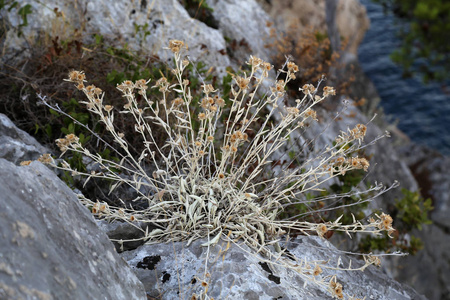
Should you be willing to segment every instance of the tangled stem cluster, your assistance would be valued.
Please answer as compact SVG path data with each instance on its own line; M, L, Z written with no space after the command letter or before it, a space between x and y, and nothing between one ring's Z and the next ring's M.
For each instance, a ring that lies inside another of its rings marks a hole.
M151 231L146 230L143 238L148 244L170 241L190 241L209 236L209 241L202 246L212 246L222 238L237 241L242 241L256 251L282 265L296 270L299 274L321 286L339 299L343 297L342 285L323 270L336 270L325 262L305 263L302 268L283 258L279 240L292 230L307 235L315 234L322 237L329 231L342 231L348 234L362 232L377 234L383 231L392 232L392 220L384 214L368 221L356 220L351 225L343 225L338 218L335 222L311 223L300 217L288 220L279 220L279 214L285 207L299 203L306 203L305 194L317 190L330 180L352 169L368 169L369 161L351 155L359 149L367 127L361 124L337 137L336 144L311 157L303 160L298 166L271 171L271 157L285 146L293 132L306 130L305 124L318 119L313 107L335 92L332 87L308 84L302 87L304 98L296 100L294 107L279 107L285 95L286 84L294 78L298 68L292 61L286 64L284 80L276 80L266 95L263 83L268 80L272 65L252 55L247 63L251 67L251 72L234 76L229 102L210 84L203 84L198 108L193 107L193 96L183 73L190 62L182 56L186 45L180 41L171 41L169 48L173 53L175 66L172 71L178 81L172 85L164 76L149 87L162 93L162 99L155 100L148 98L149 81L125 81L116 87L124 96L124 107L113 107L104 103L104 92L92 85L85 86L86 76L82 71L70 71L68 81L85 94L87 100L82 102L90 112L97 116L114 139L115 145L108 145L121 160L109 160L87 150L72 133L56 141L62 153L77 152L91 159L100 169L87 172L73 169L65 162L59 164L47 154L41 160L56 167L88 178L102 178L113 182L110 193L120 185L126 185L135 190L138 200L147 200L148 208L137 210L127 207L113 207L104 202L82 198L82 202L98 217L134 223L147 223L157 228ZM134 130L142 139L144 149L139 156L133 156L126 138L114 125L114 117L117 113L129 115L134 121ZM161 148L155 141L155 126L160 127L168 138ZM371 264L378 264L379 260L366 258L364 268ZM382 185L374 185L369 191L383 192ZM175 92L176 97L168 99ZM59 112L59 107L51 107Z

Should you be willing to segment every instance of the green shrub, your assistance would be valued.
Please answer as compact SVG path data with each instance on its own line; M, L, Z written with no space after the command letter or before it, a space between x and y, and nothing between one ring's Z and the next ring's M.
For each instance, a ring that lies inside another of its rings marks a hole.
M396 230L393 235L393 239L384 234L379 237L374 237L368 236L360 242L359 246L360 250L366 253L376 251L386 251L390 252L399 251L407 252L414 255L420 250L423 249L423 243L420 238L414 236L411 232L415 229L422 230L422 226L428 224L432 224L432 221L428 217L429 212L433 209L431 199L424 199L419 192L413 192L406 189L401 189L404 197L395 201L395 208L393 214L393 216L396 221Z

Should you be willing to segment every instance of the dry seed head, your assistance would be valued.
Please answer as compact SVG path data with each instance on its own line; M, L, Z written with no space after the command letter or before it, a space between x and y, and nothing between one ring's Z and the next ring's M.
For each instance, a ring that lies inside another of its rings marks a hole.
M323 237L326 232L327 234L328 229L326 225L322 223L320 224L318 224L316 228L316 231L320 237Z
M305 95L312 94L315 92L315 87L313 85L309 84L305 84L301 89Z
M247 90L248 88L249 80L250 82L249 78L244 78L240 76L236 76L235 79L235 81L240 90Z
M165 77L161 77L163 78L158 79L153 87L158 87L160 92L166 92L168 89L169 85L167 79Z
M285 84L284 80L278 80L276 84L276 88L275 88L277 92L283 92L284 90L284 84Z
M107 204L106 203L102 203L99 207L99 211L102 212L107 212L109 208Z
M147 83L145 79L140 79L135 82L135 86L136 88L146 90L148 88Z
M322 272L322 270L320 266L318 265L316 265L313 272L313 275L316 276L320 275Z
M381 265L381 260L378 256L368 255L366 259L367 261L368 262L378 267L382 266Z
M169 49L174 53L179 53L182 48L185 47L186 47L187 50L187 47L183 41L177 40L170 40L169 43Z
M73 70L69 72L69 77L68 81L73 82L78 82L80 77L78 76L83 73L80 72L75 70Z
M73 143L78 143L79 139L75 134L67 134L69 135L65 135L67 136L65 137L68 142L72 144Z
M102 94L102 90L100 88L96 87L93 92L96 96L100 96Z
M287 107L286 110L287 111L289 115L293 115L295 117L299 115L300 111L298 108L294 107Z
M317 119L317 115L316 111L313 110L308 108L305 112L306 117L310 117L312 119L316 121L319 119Z
M262 65L262 69L263 67L264 71L268 72L269 71L273 68L273 64L272 66L271 64L267 62L263 62Z
M221 108L225 106L225 100L222 99L224 98L219 98L216 100L216 104Z
M79 80L80 82L85 80L85 74L81 73L78 73L77 78L78 82Z
M382 213L380 217L381 222L380 223L378 227L380 228L378 229L391 230L392 228L392 224L393 220L391 216L387 214Z
M365 171L367 171L369 166L370 166L369 162L365 158L361 158L355 157L356 158L351 158L349 162L352 167L356 169L362 169Z
M205 120L206 118L206 114L204 113L199 113L198 116L199 120Z
M298 72L299 69L297 65L293 62L288 62L287 65L288 70L291 72Z
M345 162L345 158L343 157L338 157L336 160L335 164L337 165L341 165Z
M96 88L95 85L90 85L86 87L86 89L88 93L92 93L92 91Z
M44 164L49 164L53 162L53 160L50 154L49 153L45 153L47 154L44 154L38 158L38 161Z
M126 80L120 84L118 84L116 88L120 90L123 93L131 93L134 88L135 87L132 81L128 80Z
M329 86L325 86L323 89L323 95L324 97L328 97L330 95L336 95L336 92L334 88Z
M343 293L342 284L338 283L337 282L335 289L334 287L334 292L339 299L342 299L343 297Z
M172 100L172 103L173 107L177 108L177 107L181 106L184 102L182 98L178 97L179 98L174 98L176 99Z
M215 92L214 87L210 84L204 84L202 85L203 91L206 95L207 95L213 92Z
M61 152L65 153L68 149L69 144L70 145L69 141L66 139L58 139L57 138L56 143Z
M366 134L367 128L365 125L361 124L357 124L354 129L351 130L351 134L354 139L360 139L364 138L365 134Z
M110 105L106 105L105 104L104 109L106 112L110 112L113 108L114 107Z
M263 62L260 58L252 56L250 56L250 58L248 62L247 63L247 64L253 66L251 67L256 68L260 66Z
M206 98L202 98L201 103L201 107L206 110L206 108L207 110L209 106L209 102L208 97L204 97Z

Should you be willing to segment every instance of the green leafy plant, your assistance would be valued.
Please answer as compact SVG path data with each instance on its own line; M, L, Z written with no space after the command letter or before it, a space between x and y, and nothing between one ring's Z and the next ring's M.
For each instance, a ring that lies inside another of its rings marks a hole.
M400 48L395 50L391 56L393 61L402 66L406 77L412 76L415 72L421 74L424 82L432 80L439 81L444 81L448 80L450 72L450 46L448 42L450 35L450 3L445 0L374 0L382 4L401 18L404 24L398 32L398 36L402 43Z
M18 26L17 30L18 29L17 33L19 37L23 35L23 30L22 32L23 27L29 26L28 25L28 15L32 14L33 13L31 4L20 5L18 1L8 0L0 0L0 11L3 9L7 9L9 12L16 8L18 15L22 21Z
M416 237L411 233L415 229L422 230L422 226L428 224L432 224L432 221L427 217L433 208L431 199L424 199L418 191L414 192L402 188L403 198L395 200L395 208L393 214L395 221L396 229L393 240L386 235L378 237L367 236L360 242L359 247L362 252L383 251L403 251L414 255L423 248L423 244L420 238Z

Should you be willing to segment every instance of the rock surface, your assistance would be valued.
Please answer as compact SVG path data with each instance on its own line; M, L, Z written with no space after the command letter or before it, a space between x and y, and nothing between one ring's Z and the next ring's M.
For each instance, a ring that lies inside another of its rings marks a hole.
M16 9L2 11L2 17L9 27L3 46L6 52L3 58L14 57L19 53L26 53L27 45L38 38L38 34L53 28L62 40L70 38L74 28L85 28L85 37L89 38L94 33L98 33L111 40L119 47L128 42L131 48L145 50L147 54L157 54L163 58L168 57L167 51L162 49L169 39L183 39L189 44L191 60L201 60L221 72L235 60L242 62L249 54L269 55L261 46L267 32L264 22L271 19L252 0L246 1L228 0L221 1L211 0L206 1L214 10L213 16L219 23L219 28L213 28L198 20L191 18L186 10L176 0L134 1L116 1L112 4L86 0L71 2L60 0L48 0L45 6L39 1L18 0L19 5L30 3L34 12L28 16L29 26L23 27L24 35L20 39L14 29L20 22ZM427 246L428 258L410 257L406 260L401 259L396 265L403 267L406 261L410 271L404 272L393 266L391 271L401 279L435 299L449 291L448 284L448 266L441 261L448 260L448 229L447 225L441 228L435 228L430 231L424 231L423 236L435 232L439 238L433 238ZM372 164L378 162L377 168L372 168L371 179L390 183L395 179L399 180L403 187L416 190L418 181L423 190L424 181L418 177L414 178L405 160L408 155L398 154L397 149L391 145L391 140L383 140L368 149L375 154ZM317 26L321 31L326 31L325 10L325 0L315 1L271 1L274 6L278 4L283 11L269 10L270 14L280 20L290 20L301 23L301 26ZM368 22L363 13L363 9L357 0L341 0L338 4L337 22L341 33L348 33L352 44L349 51L354 51L361 33L365 31ZM448 168L438 160L434 162L421 163L422 167L413 170L416 175L429 172L428 178L434 182L433 187L428 190L435 194L435 206L439 207L433 214L436 223L447 224L446 213L440 213L450 202L438 202L448 194ZM0 154L16 163L22 160L32 159L44 151L33 142L25 142L21 145L8 142L10 137L14 137L12 126L8 125L0 137ZM339 132L354 124L367 122L368 118L357 109L350 105L350 110L344 115L343 120L329 128L318 140L320 145L329 144ZM335 114L324 110L322 121L311 131L320 133L328 124L327 120L332 120ZM228 46L224 36L237 42L238 47L234 59L229 57L232 52L226 52ZM67 21L73 28L62 27L61 19L56 18L53 8L63 12ZM135 25L142 26L149 23L149 34L144 39L135 29ZM370 125L368 134L371 138L384 131L380 127ZM392 194L387 194L381 199L381 204L390 203L398 194L399 189ZM434 169L439 169L440 179L434 179ZM370 101L368 111L372 112L374 101ZM292 3L290 7L282 8L283 3ZM366 83L362 83L360 90L366 90ZM252 26L245 26L246 21L252 22ZM65 29L68 35L64 36L64 32L58 28ZM434 247L447 247L435 251ZM271 2L260 0L260 4ZM255 18L262 23L255 22Z
M193 294L200 295L206 290L202 285L202 280L208 284L207 295L216 299L246 299L250 300L263 299L331 299L330 294L324 289L318 287L310 281L305 284L305 280L293 271L269 262L262 262L261 257L249 254L250 249L242 245L237 246L231 243L228 250L226 242L221 242L209 250L209 259L205 263L207 249L199 246L208 240L197 240L188 247L183 243L172 243L156 245L145 245L133 251L128 251L121 254L124 259L132 266L140 280L144 283L147 292L151 299L180 299L190 299ZM386 300L407 299L426 299L411 288L393 280L373 266L369 266L364 272L358 271L344 271L330 272L326 270L317 279L330 275L337 275L337 280L344 285L344 293L348 296L370 299ZM340 252L328 242L318 237L301 237L292 241L288 246L289 252L300 259L323 261L329 260L331 265L337 265L340 256L342 262L341 267L348 266L350 258ZM352 267L361 266L361 262L353 260Z
M257 56L265 60L270 60L270 52L265 46L268 42L267 40L270 34L270 28L266 25L272 20L256 1L252 0L243 1L239 0L207 0L206 2L213 10L212 14L218 23L218 29L223 36L230 40L230 50L227 55L232 55L233 59L239 67L248 61L249 55Z
M17 128L9 118L5 115L0 113L0 158L4 158L18 165L21 161L37 159L41 154L47 152L45 147L39 144L35 139L25 132Z
M6 50L3 60L17 57L18 52L26 55L27 43L33 44L47 32L51 32L61 40L70 40L81 33L74 34L75 28L83 28L83 42L91 43L93 34L99 34L109 41L111 45L122 47L126 42L131 49L138 50L157 55L166 60L172 55L162 47L167 47L169 39L177 39L185 41L189 47L189 55L193 61L201 60L209 66L224 67L231 65L228 56L218 53L226 50L225 40L219 31L191 17L181 4L176 0L136 1L117 1L111 2L85 0L74 2L59 0L54 0L42 2L21 0L17 7L2 13L5 22L11 26L7 32L3 46ZM18 6L30 3L32 12L28 17L29 25L22 28L23 34L21 38L18 37L16 28L20 22L18 14ZM56 18L55 9L64 15L64 19ZM224 72L224 69L218 68L218 72Z
M427 295L430 300L450 300L450 283L447 278L450 278L450 222L449 218L450 208L450 178L449 174L450 164L450 157L446 157L435 151L424 146L416 145L411 143L401 148L400 153L408 165L411 169L414 176L424 197L430 197L433 201L434 210L430 213L430 218L433 222L433 224L425 226L422 231L415 231L413 234L421 239L424 244L424 249L419 252L415 257L409 257L404 260L397 260L398 269L394 269L394 276L399 280L407 282L413 286L419 291Z
M326 16L327 0L308 0L304 1L292 0L283 0L273 1L257 0L275 21L278 26L285 29L291 26L300 30L311 28L323 32L327 32ZM367 16L365 7L357 0L330 0L336 2L336 25L341 36L348 40L348 51L356 55L358 47L363 38L366 31L369 27L370 22Z
M34 162L29 166L16 166L4 159L0 159L0 226L1 230L0 257L0 299L40 299L44 300L59 299L145 299L145 293L142 284L128 266L118 255L106 235L99 230L88 210L81 205L74 193L45 166L38 162Z

